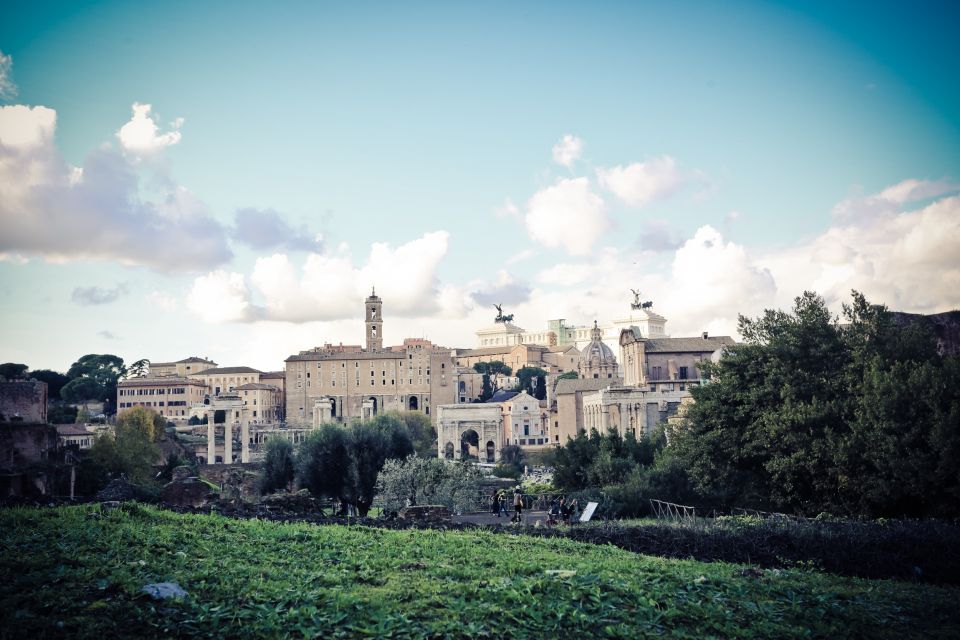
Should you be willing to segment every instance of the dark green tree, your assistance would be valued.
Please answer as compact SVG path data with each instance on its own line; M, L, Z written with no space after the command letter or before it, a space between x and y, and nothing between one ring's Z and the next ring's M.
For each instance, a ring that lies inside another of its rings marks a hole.
M519 391L526 391L529 395L534 395L534 390L533 386L534 380L542 376L545 380L546 371L538 367L525 366L517 370L516 375L518 379L518 383L514 390Z
M89 354L82 357L71 366L66 375L72 380L61 389L61 396L66 400L72 402L78 402L93 400L114 403L116 399L116 387L118 379L126 373L122 357L106 354Z
M485 402L492 398L494 394L490 376L487 372L482 375L482 389L479 398L479 402Z
M688 411L685 428L678 430L670 446L701 496L713 498L721 506L748 506L811 514L826 511L849 515L884 516L957 515L960 511L960 388L957 382L957 358L937 356L932 334L922 321L900 326L883 306L871 305L855 291L852 304L844 307L845 324L840 325L819 296L808 292L797 298L792 312L768 311L758 319L740 318L740 332L745 340L717 363L703 366L710 383L692 390L696 402Z
M437 457L437 432L429 417L419 411L405 411L385 414L395 416L402 421L406 428L413 445L415 454L420 457L430 458Z
M69 377L64 374L50 370L36 370L29 373L29 377L47 383L48 387L48 398L55 400L61 397L60 393L62 388L70 381Z
M0 376L8 380L13 380L24 379L28 369L28 365L9 362L0 364Z
M370 422L361 422L352 426L349 432L352 463L354 468L352 475L353 483L349 491L350 502L355 506L362 517L368 514L374 498L377 477L387 459L403 459L414 453L413 445L403 421L393 416L380 415Z
M287 489L293 480L295 475L293 451L293 447L289 439L279 436L273 436L266 443L262 474L259 484L260 493L265 494Z
M311 433L307 437L299 446L295 460L296 476L299 484L307 489L315 496L321 498L338 498L345 499L350 489L354 485L350 438L345 429L337 425L328 423L322 425Z
M535 379L536 383L534 390L534 397L539 400L545 400L547 396L547 389L546 374L537 374Z

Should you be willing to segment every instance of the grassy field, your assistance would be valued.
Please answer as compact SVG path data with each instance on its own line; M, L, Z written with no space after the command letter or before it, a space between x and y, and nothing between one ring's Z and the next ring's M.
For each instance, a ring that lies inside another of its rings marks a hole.
M960 589L884 581L857 580L801 571L747 571L735 565L644 557L611 547L483 532L395 531L357 527L283 524L178 514L132 504L101 515L95 505L52 509L13 509L0 512L0 631L2 637L327 637L637 637L667 635L692 638L770 637L960 637ZM174 580L190 594L183 600L154 601L140 592L144 584Z

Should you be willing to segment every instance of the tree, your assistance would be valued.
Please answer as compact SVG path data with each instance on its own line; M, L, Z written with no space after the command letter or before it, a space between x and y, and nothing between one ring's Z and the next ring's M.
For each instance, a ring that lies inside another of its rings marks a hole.
M293 452L293 446L288 439L280 436L273 436L266 443L262 475L259 485L259 489L262 494L270 493L288 488L293 480L295 475Z
M29 377L33 378L39 381L46 382L48 386L48 398L56 400L61 397L61 390L71 379L64 374L50 370L36 370L29 373Z
M852 304L844 307L845 324L841 326L818 295L805 291L789 313L769 310L757 319L740 318L740 331L745 340L716 364L705 364L704 372L711 382L693 390L694 400L682 428L672 432L670 449L688 472L695 490L724 506L746 506L814 514L823 511L852 515L885 516L957 515L960 511L960 390L957 357L938 357L930 330L921 322L899 327L884 307L870 304L855 291Z
M575 371L569 371L560 375L556 378L557 380L574 379L579 379L579 374Z
M126 368L123 374L123 378L140 377L145 375L149 368L150 360L146 359L141 359L134 362Z
M535 379L536 381L536 385L534 391L534 397L539 400L545 400L547 395L546 380L546 374L538 374Z
M532 367L526 366L519 369L516 373L518 380L518 384L515 391L526 391L529 395L534 395L533 384L534 379L538 379L542 375L545 379L546 371L538 367Z
M117 418L117 427L135 430L140 432L152 442L156 442L162 439L165 433L166 420L148 407L138 406L125 411Z
M114 476L124 474L134 482L144 482L152 478L152 466L160 456L160 449L155 443L155 433L156 427L154 417L160 417L161 424L164 419L145 407L137 407L123 414L118 421L112 434L106 433L96 439L90 454L93 461Z
M406 506L427 505L443 505L458 513L474 509L480 490L480 474L471 464L452 464L436 458L428 459L412 456L402 460L387 460L378 476L375 493L387 511L398 511Z
M392 416L381 415L370 421L356 423L349 431L350 439L351 461L353 466L352 483L347 492L349 502L356 507L361 517L366 516L372 504L375 493L377 476L387 460L405 458L413 453L413 447L405 426L402 421Z
M482 389L479 398L479 402L485 402L492 398L494 394L493 388L491 382L491 376L487 373L482 374Z
M322 425L307 436L298 449L295 460L296 476L299 484L309 490L314 496L322 498L344 498L354 483L352 476L354 472L351 456L349 436L343 428L334 424L327 423Z
M437 432L429 417L418 411L404 411L402 412L390 412L384 415L394 416L403 422L406 428L413 446L415 454L420 457L437 457Z
M23 379L28 369L28 365L9 362L7 363L0 364L0 377L4 378L7 380L16 380Z
M89 400L94 400L106 402L114 402L116 397L116 389L117 381L126 371L122 359L117 356L106 354L89 354L82 357L71 366L66 375L72 380L61 389L61 396L66 400L72 402L81 402Z
M69 405L59 404L49 406L47 419L49 424L71 424L77 422L78 409Z

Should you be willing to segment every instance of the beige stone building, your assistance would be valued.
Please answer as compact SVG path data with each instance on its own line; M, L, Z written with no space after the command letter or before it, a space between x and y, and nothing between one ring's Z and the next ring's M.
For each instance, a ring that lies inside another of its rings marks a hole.
M259 383L262 372L254 368L243 366L233 367L216 367L205 369L189 375L190 378L202 381L210 390L210 396L217 396L234 391L239 386L251 383Z
M278 387L262 383L246 383L235 388L234 392L243 402L249 413L250 425L269 425L281 422L283 415L282 394Z
M189 419L191 406L203 405L208 396L208 388L202 380L191 377L185 377L173 375L167 375L162 377L154 377L146 376L118 381L117 389L117 402L118 414L138 406L148 407L172 421L184 421Z
M722 350L736 343L730 336L710 336L704 332L700 337L686 338L646 338L637 327L622 330L619 340L623 358L624 383L628 386L646 386L655 391L686 391L689 386L699 384L702 379L701 364L713 358L719 358Z
M366 348L325 345L290 356L285 360L286 419L289 424L316 425L326 421L348 422L355 419L366 419L383 411L396 410L421 411L437 421L432 408L440 404L456 403L458 390L456 364L451 350L421 339L408 339L400 346L383 347L383 327L382 300L374 293L365 300Z
M148 376L153 377L177 376L184 377L194 373L216 367L217 363L205 358L201 358L194 356L185 359L173 362L162 362L150 363Z

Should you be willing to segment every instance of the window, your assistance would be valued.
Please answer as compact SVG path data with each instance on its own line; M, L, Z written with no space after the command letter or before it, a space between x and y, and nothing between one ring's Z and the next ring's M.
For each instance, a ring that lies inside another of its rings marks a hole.
M688 369L686 366L683 366L679 367L679 378L682 379L687 379L688 377Z

